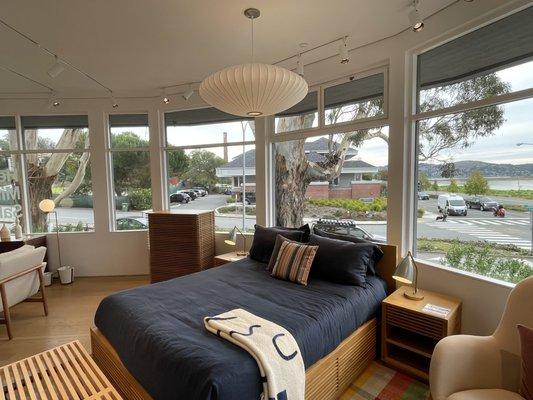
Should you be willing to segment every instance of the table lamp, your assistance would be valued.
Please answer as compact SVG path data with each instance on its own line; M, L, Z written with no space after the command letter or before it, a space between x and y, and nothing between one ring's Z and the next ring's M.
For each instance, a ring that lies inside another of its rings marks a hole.
M411 300L421 300L425 297L418 292L417 282L418 276L418 268L410 250L407 254L397 267L393 275L394 279L399 282L404 283L411 285L414 283L413 290L412 292L407 289L404 293L405 297Z
M39 204L39 209L43 212L47 214L54 213L55 215L56 230L57 240L59 267L62 267L61 255L60 250L60 240L58 220L57 212L55 210L55 203L53 200L49 199L43 199Z
M245 236L241 230L239 230L235 225L234 228L230 231L228 235L228 239L225 240L225 243L232 246L236 246L237 242L237 233L238 233L242 236L243 242L243 251L237 251L237 255L239 256L243 256L247 255L246 248L246 240Z

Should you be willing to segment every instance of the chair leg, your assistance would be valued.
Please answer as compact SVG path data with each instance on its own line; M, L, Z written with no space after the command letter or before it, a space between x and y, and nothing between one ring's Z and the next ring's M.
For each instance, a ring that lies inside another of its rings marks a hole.
M41 294L42 301L45 315L46 317L48 314L48 308L47 301L45 293L44 279L43 272L41 268L38 269L39 282Z
M0 285L0 295L3 307L4 320L7 330L7 332L9 340L13 339L12 338L11 323L10 317L9 308L7 301L7 296L5 290L5 285Z

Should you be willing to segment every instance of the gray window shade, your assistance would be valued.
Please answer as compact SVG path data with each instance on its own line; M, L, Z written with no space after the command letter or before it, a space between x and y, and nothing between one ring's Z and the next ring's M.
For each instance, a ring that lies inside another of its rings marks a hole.
M16 129L15 122L15 117L5 116L4 117L0 116L0 129L12 130Z
M427 88L456 82L479 75L487 74L524 61L533 57L533 6L523 10L424 53L418 57L418 87Z
M355 103L366 100L382 97L384 92L384 74L380 73L334 86L324 89L324 104L325 108L332 108Z
M247 118L237 116L225 113L215 108L201 108L203 109L198 109L165 113L165 126L185 126L209 124L236 121L246 120ZM248 120L252 120L252 118L248 118Z
M313 91L308 93L303 100L298 103L292 107L280 113L276 114L277 117L283 117L299 115L307 114L317 112L318 106L317 92Z
M110 114L109 117L109 125L112 127L127 127L144 126L148 126L148 115L144 114Z
M88 117L85 115L66 115L64 116L25 116L21 117L21 121L23 129L55 128L88 128Z

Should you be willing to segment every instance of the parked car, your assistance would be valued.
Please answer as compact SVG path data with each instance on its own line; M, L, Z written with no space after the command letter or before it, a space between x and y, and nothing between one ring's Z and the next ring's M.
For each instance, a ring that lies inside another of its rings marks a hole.
M419 192L418 193L418 200L429 200L430 198L428 193L423 191Z
M363 198L360 198L359 200L364 203L368 204L372 203L375 199L372 197L367 197Z
M438 196L438 205L437 205L439 212L447 212L448 215L458 215L467 216L467 207L463 197L455 194L444 194Z
M191 199L190 196L185 193L175 193L171 195L170 196L170 203L189 203Z
M202 197L206 196L208 194L208 190L206 188L202 187L195 187L191 189L198 192L199 192Z
M471 208L478 209L481 211L490 211L490 210L498 208L499 204L497 202L490 198L485 196L475 196L470 199L466 201L468 208L473 209Z
M184 193L188 195L191 199L191 200L195 200L196 198L200 197L200 194L194 190L192 189L188 190L183 190L177 193Z
M372 242L381 243L386 243L386 237L379 235L370 233L361 227L362 226L357 225L355 221L347 219L340 220L330 219L319 219L313 226L317 228L329 232L338 234L354 236L355 238L367 240Z
M122 218L117 218L116 223L116 230L133 230L148 229L148 219L144 217L120 217Z
M245 202L244 200L245 205L251 205L256 204L256 194L253 192L246 192L245 197Z

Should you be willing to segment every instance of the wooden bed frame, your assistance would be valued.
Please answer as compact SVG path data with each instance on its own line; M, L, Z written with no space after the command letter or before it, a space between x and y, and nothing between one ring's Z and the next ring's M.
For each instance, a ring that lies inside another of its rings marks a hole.
M341 343L336 349L306 370L306 400L336 400L376 357L378 321L374 318L366 322ZM96 327L92 327L91 335L92 356L98 365L117 390L128 400L154 400L129 372L112 346L102 333ZM390 292L394 291L396 285L392 276L397 264L397 247L390 245L379 245L385 254L378 266L379 275L386 281Z

